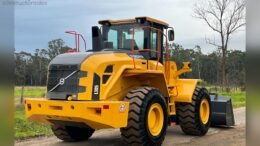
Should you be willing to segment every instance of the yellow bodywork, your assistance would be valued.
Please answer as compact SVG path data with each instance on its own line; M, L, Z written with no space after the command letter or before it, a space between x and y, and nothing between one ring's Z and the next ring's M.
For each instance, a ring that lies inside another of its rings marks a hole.
M193 93L198 81L194 79L179 79L180 75L186 72L190 72L189 62L185 62L182 69L178 70L175 61L168 61L163 64L160 63L155 60L149 60L149 61L138 59L134 59L125 53L105 53L103 54L95 54L88 57L81 65L80 70L87 72L87 76L80 78L79 85L85 87L85 92L79 93L78 92L77 101L73 101L71 97L67 101L63 101L43 99L25 99L26 109L26 115L30 120L39 122L50 123L49 120L71 121L84 123L95 129L106 128L115 128L124 127L127 125L128 111L129 103L123 101L127 93L133 88L143 86L151 86L160 89L164 96L169 98L168 109L169 115L176 115L175 104L177 102L191 102ZM92 98L94 73L98 75L102 79L106 75L110 75L110 76L106 83L100 83L100 92L98 101L93 101ZM113 73L105 73L105 68L110 65L113 66ZM104 105L109 105L109 110L102 109ZM121 107L125 108L124 112L120 112ZM103 110L100 114L96 112L99 109ZM74 109L71 108L73 105Z
M80 86L86 87L86 92L80 93L78 95L78 100L91 100L92 96L92 81L94 72L102 78L104 75L109 74L104 72L107 66L112 65L114 69L113 73L109 73L111 76L105 84L101 84L100 96L100 100L116 101L120 101L124 98L128 91L135 87L144 86L149 86L158 88L162 91L165 96L173 98L175 101L184 102L191 102L191 98L194 90L197 84L198 80L194 79L179 79L179 75L180 75L186 72L190 72L191 70L188 66L188 62L185 62L183 68L177 71L176 63L173 61L169 61L170 67L168 67L170 71L166 71L167 69L167 65L163 65L159 62L156 70L157 61L149 60L147 69L147 64L146 60L135 59L136 70L135 68L134 70L133 59L125 53L112 53L110 54L100 54L91 56L81 65L81 70L88 72L88 76L80 79ZM167 78L167 73L169 74ZM167 64L168 62L164 63Z
M41 99L30 98L25 100L26 117L31 120L44 123L51 124L50 120L66 121L70 121L75 122L84 123L95 129L108 128L116 128L125 127L127 124L128 111L129 107L129 103L121 101L109 101L111 102L103 101L96 102L92 101L60 101Z
M79 93L78 100L92 100L92 83L94 72L101 77L101 81L103 76L104 75L108 74L104 72L107 66L112 65L114 72L110 73L111 77L109 79L105 84L101 84L100 89L100 100L119 101L123 100L124 97L127 93L130 90L134 87L143 86L148 85L146 86L150 86L157 87L163 89L163 93L168 97L168 93L166 83L164 76L164 69L163 65L159 64L157 70L155 69L157 61L149 61L149 70L147 67L146 60L135 60L136 68L137 69L133 69L134 67L133 63L133 59L125 53L113 53L109 54L101 54L90 56L86 61L82 63L81 70L88 72L88 77L80 78L80 86L85 86L87 91L83 93ZM164 86L161 85L164 84Z
M164 96L169 98L168 109L169 115L176 115L175 104L177 102L191 102L193 93L198 81L194 79L179 79L180 75L186 72L190 72L189 62L185 62L182 69L178 70L175 61L168 61L163 64L159 63L155 60L149 60L147 65L147 60L134 59L125 53L105 53L103 54L97 54L89 56L81 65L81 71L86 71L88 76L80 78L79 85L86 88L85 92L78 93L77 101L62 101L43 99L25 99L26 109L26 115L30 120L39 122L50 123L49 120L71 121L84 123L96 129L105 128L115 128L124 127L127 125L128 109L129 104L123 101L128 91L135 87L146 86L154 87L160 89ZM105 84L100 83L100 90L99 101L92 101L92 90L94 73L98 75L102 81L103 75L110 75L110 77ZM107 66L113 65L113 73L104 73ZM103 105L109 105L109 110L102 110ZM120 106L125 106L125 112L120 112ZM101 114L96 113L96 109L102 109ZM72 105L75 109L70 109ZM135 69L134 66L133 60L135 63ZM68 100L72 100L70 97Z

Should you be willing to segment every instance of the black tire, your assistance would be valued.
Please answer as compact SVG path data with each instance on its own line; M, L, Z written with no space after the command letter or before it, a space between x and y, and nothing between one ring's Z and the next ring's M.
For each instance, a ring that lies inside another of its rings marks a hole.
M180 125L182 130L185 134L198 136L202 136L206 134L210 126L211 120L211 106L210 97L207 90L204 88L196 87L192 99L192 103L177 103L176 108L177 106L177 113L178 121ZM208 119L207 123L204 124L201 120L200 115L200 104L203 99L205 99L208 101L209 105L209 119Z
M91 137L95 130L91 128L71 127L73 126L63 126L55 124L55 125L51 126L53 127L51 128L55 136L60 139L67 142L73 142L85 140L89 139Z
M134 89L129 92L125 98L125 101L129 101L130 103L128 119L128 124L126 128L120 128L121 132L122 138L125 143L129 145L151 146L160 146L162 143L165 137L168 124L168 120L167 105L165 99L158 89L153 88L149 87L139 87L141 88ZM152 105L156 103L158 103L162 109L162 111L164 116L163 121L163 125L158 135L154 136L153 136L149 130L147 122L148 116L148 112L150 108L151 104Z

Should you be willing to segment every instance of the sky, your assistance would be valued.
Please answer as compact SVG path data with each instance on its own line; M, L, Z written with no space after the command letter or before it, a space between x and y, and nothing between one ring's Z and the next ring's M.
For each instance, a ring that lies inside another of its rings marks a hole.
M97 25L99 20L108 19L125 19L134 18L138 16L149 16L166 22L173 26L175 31L175 43L181 44L185 48L193 49L195 45L200 45L203 53L209 53L217 49L215 46L210 45L205 42L205 38L216 38L216 42L219 36L214 32L201 20L193 17L193 7L196 0L128 0L130 1L122 0L53 0L16 0L22 2L22 1L45 2L42 4L26 4L28 5L18 4L15 5L15 48L16 52L24 51L33 53L36 48L48 48L48 41L60 38L64 40L66 45L75 48L73 36L64 33L65 31L74 30L81 33L85 38L87 42L87 49L91 49L91 27ZM245 50L245 29L243 29L231 36L231 40L229 45L229 49Z

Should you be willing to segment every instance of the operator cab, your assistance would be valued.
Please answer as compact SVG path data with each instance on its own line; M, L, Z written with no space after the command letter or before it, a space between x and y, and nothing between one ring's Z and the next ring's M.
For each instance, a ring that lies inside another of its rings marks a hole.
M150 60L157 60L159 56L160 62L163 62L163 58L166 45L165 46L166 42L174 40L174 32L172 28L168 26L168 24L162 21L158 20L148 17L136 17L135 19L117 20L102 20L98 23L102 25L100 28L96 26L92 27L93 51L122 51L126 52L131 53L133 48L137 52L136 54L142 55L145 59ZM169 34L166 37L166 31Z

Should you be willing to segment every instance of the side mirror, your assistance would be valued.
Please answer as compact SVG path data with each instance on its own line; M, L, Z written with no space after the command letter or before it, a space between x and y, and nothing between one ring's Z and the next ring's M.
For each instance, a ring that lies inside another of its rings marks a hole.
M93 51L101 51L99 50L103 49L103 44L101 31L98 26L93 26L92 29L92 43Z
M168 37L169 41L173 41L174 39L174 30L172 29L170 30L168 30Z
M100 31L98 26L93 26L92 29L92 37L99 37L100 33L99 31Z

